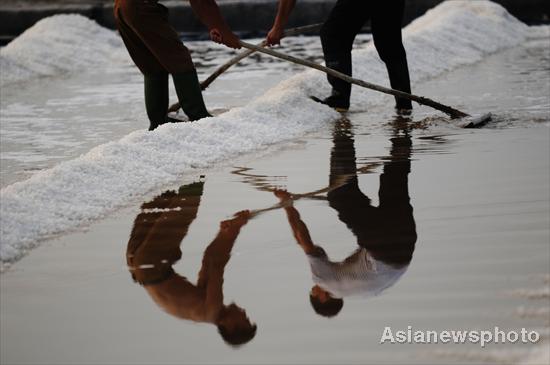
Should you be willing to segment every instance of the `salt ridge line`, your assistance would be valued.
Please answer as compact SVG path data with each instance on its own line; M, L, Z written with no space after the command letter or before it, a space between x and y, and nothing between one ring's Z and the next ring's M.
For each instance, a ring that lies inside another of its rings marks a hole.
M286 106L284 111L270 111L270 106L260 103L257 108L232 110L220 118L210 118L190 124L171 124L163 126L153 133L142 130L134 132L118 141L105 144L74 160L68 161L34 176L30 179L7 187L0 192L1 205L0 210L2 218L0 251L2 262L14 261L21 257L25 251L35 246L38 240L96 219L124 204L135 195L140 196L155 188L177 180L181 174L191 170L205 168L224 161L233 156L257 150L263 146L295 138L318 128L320 123L327 123L337 118L339 114L318 104L307 110L316 114L315 119L303 113L300 103L307 102L307 98L301 98L292 91L271 96ZM277 114L280 123L270 122L269 115Z
M284 81L245 107L233 110L219 117L205 119L191 124L164 125L153 133L138 130L117 141L98 146L79 158L62 163L51 169L35 174L29 179L4 188L1 192L0 260L4 263L16 261L43 239L97 219L125 204L134 196L140 196L155 188L174 182L181 174L222 163L232 157L304 135L337 118L339 114L324 106L311 101L308 95L322 95L330 91L323 75L316 71L308 71ZM407 27L404 32L405 45L408 51L413 84L459 66L476 62L489 53L519 44L526 38L529 28L511 16L500 6L491 2L462 0L443 3ZM355 75L378 83L387 84L386 72L372 45L354 53ZM353 103L377 104L384 101L384 97L354 88Z

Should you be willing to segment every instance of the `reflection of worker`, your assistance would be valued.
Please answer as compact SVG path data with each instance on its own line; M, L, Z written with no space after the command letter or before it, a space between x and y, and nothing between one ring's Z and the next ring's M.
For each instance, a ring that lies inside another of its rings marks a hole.
M380 203L378 207L371 206L371 200L359 190L355 157L354 141L349 127L336 129L333 136L334 145L331 155L330 184L336 187L328 193L329 205L338 212L338 217L355 234L359 248L342 262L331 261L323 249L312 242L306 225L301 219L297 210L291 205L290 194L281 190L275 193L281 200L287 202L285 210L295 238L306 254L310 264L315 284L310 293L311 303L317 313L330 317L335 315L342 309L344 297L354 295L372 296L377 295L398 281L407 268L412 258L416 240L416 233L413 211L409 201L407 176L410 170L410 154L411 142L409 136L397 136L393 138L390 159L384 163L384 170L380 177L379 199Z
M115 0L114 13L117 27L131 57L144 76L145 102L147 114L150 121L150 130L154 129L167 121L168 103L168 74L172 75L177 96L183 110L190 120L195 120L210 116L205 107L195 68L188 50L181 42L178 35L168 22L168 9L156 0ZM240 48L239 40L231 31L223 19L214 0L190 0L193 10L201 21L208 27L212 39L218 43L222 43L232 48Z
M366 22L370 19L371 21L374 44L380 57L386 65L390 80L391 88L409 93L411 91L406 53L402 43L401 26L404 8L404 0L338 0L321 30L321 38L326 66L350 76L352 72L352 63L351 52L354 39ZM340 111L348 111L351 91L351 84L328 74L328 80L332 87L332 94L321 102ZM279 9L272 28L267 37L267 42L271 45L280 43L283 31L296 0L279 0ZM396 97L396 108L401 112L408 112L413 108L410 100Z
M170 314L181 319L215 324L220 334L226 343L235 346L248 342L255 336L256 325L251 323L244 310L235 304L223 305L223 283L224 269L229 260L231 251L242 226L248 222L249 212L239 212L233 219L222 222L218 234L205 251L196 285L174 272L172 267L181 257L180 243L187 233L189 226L196 217L203 189L203 182L183 186L178 192L169 191L142 205L142 211L136 218L127 249L127 263L135 281L141 284L157 305Z

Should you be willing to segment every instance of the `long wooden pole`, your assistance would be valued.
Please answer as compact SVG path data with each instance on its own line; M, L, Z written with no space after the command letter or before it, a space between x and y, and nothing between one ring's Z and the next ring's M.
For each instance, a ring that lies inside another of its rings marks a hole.
M256 51L252 49L247 49L234 57L215 71L206 79L201 83L201 87L204 91L216 78L228 69L243 59L249 56ZM283 32L282 38L286 37L305 33L310 32L317 31L322 27L322 22L317 24L309 25L290 29ZM261 47L265 47L268 43L264 40L257 46Z
M262 47L241 41L242 47L259 52L297 64L316 69L343 80L350 83L366 88L392 95L408 99L416 102L420 104L428 106L445 113L451 116L451 118L461 118L471 116L468 114L425 97L419 96L388 88L351 77L335 70L315 63L310 61L301 59L281 53L272 49Z
M209 77L200 83L202 91L204 90L216 79L223 73L228 69L239 62L243 59L247 57L256 52L256 50L250 49L246 49L246 50L238 54L227 62L221 66L216 69ZM316 24L293 28L287 30L283 32L282 38L295 35L311 32L318 31L324 23L318 23ZM169 112L173 112L177 111L180 107L179 101L169 107ZM268 44L265 40L258 44L258 46L263 48Z

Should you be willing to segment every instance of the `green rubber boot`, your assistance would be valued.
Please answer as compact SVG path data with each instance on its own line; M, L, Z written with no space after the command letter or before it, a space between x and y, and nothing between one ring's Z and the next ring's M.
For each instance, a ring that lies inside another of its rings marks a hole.
M153 130L162 124L166 123L166 117L168 109L169 98L168 89L168 73L161 73L159 74L155 74L145 75L144 86L146 111L150 122L149 130Z
M200 85L198 79L196 71L192 71L172 74L174 84L180 105L185 114L186 114L191 122L202 118L211 116L207 110L204 102Z

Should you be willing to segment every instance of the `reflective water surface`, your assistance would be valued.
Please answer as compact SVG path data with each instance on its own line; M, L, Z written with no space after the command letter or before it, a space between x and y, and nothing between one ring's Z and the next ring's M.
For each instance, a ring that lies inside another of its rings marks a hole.
M550 281L550 163L549 120L547 50L537 41L417 86L419 93L452 99L469 111L496 112L496 121L479 130L461 130L443 118L425 119L434 113L418 107L411 118L396 117L388 106L352 114L302 139L233 161L233 165L183 177L181 183L136 199L135 204L89 227L48 242L31 253L1 276L1 363L104 363L353 364L521 363L548 340L548 285ZM526 329L541 331L540 345L492 344L483 349L477 344L380 344L383 329L406 330L408 326L418 330ZM530 65L528 75L508 67L519 58ZM508 81L493 82L472 76L491 72ZM534 87L525 92L524 76Z
M294 194L259 183L263 176L254 176L242 168L233 172L250 179L259 190L273 193L282 202L277 208L284 209L294 238L308 259L314 283L309 295L312 307L317 314L332 318L342 309L345 297L356 295L367 297L378 295L397 282L406 271L412 259L417 236L408 191L407 177L410 171L411 140L407 127L413 120L397 116L394 122L395 134L391 139L390 155L383 163L383 172L380 177L379 206L373 206L369 198L359 188L352 126L349 120L343 119L336 123L333 133L333 145L330 158L329 184L327 188L304 194ZM201 181L181 186L178 190L169 190L142 205L140 214L136 217L126 252L128 266L134 281L140 284L159 307L173 316L181 319L214 324L224 340L231 345L240 345L253 339L257 326L252 324L245 311L235 303L224 305L223 284L224 270L241 229L250 219L275 209L237 212L234 218L222 221L216 237L205 249L196 284L174 271L173 266L182 256L181 246L192 222L196 219L205 183ZM338 218L356 236L357 248L343 260L333 262L322 247L314 243L307 226L292 202L304 198L324 201L338 213ZM404 135L399 135L402 128Z
M89 70L80 74L49 78L34 79L21 87L3 87L0 102L0 148L2 169L0 173L0 183L2 187L27 178L37 171L50 168L62 161L75 158L96 146L122 137L134 130L143 129L148 126L143 100L143 77L131 62L127 64L113 64L108 70ZM204 92L208 109L227 108L245 105L252 95L259 95L303 68L299 66L263 55L254 54L228 70ZM235 55L236 51L209 41L190 41L184 40L190 49L201 81L205 79ZM321 62L321 45L318 37L290 37L285 40L285 52L317 62ZM358 37L355 47L361 47L371 36L363 34ZM171 89L171 101L176 102L175 91ZM257 44L259 39L247 40ZM244 81L246 88L241 87Z

